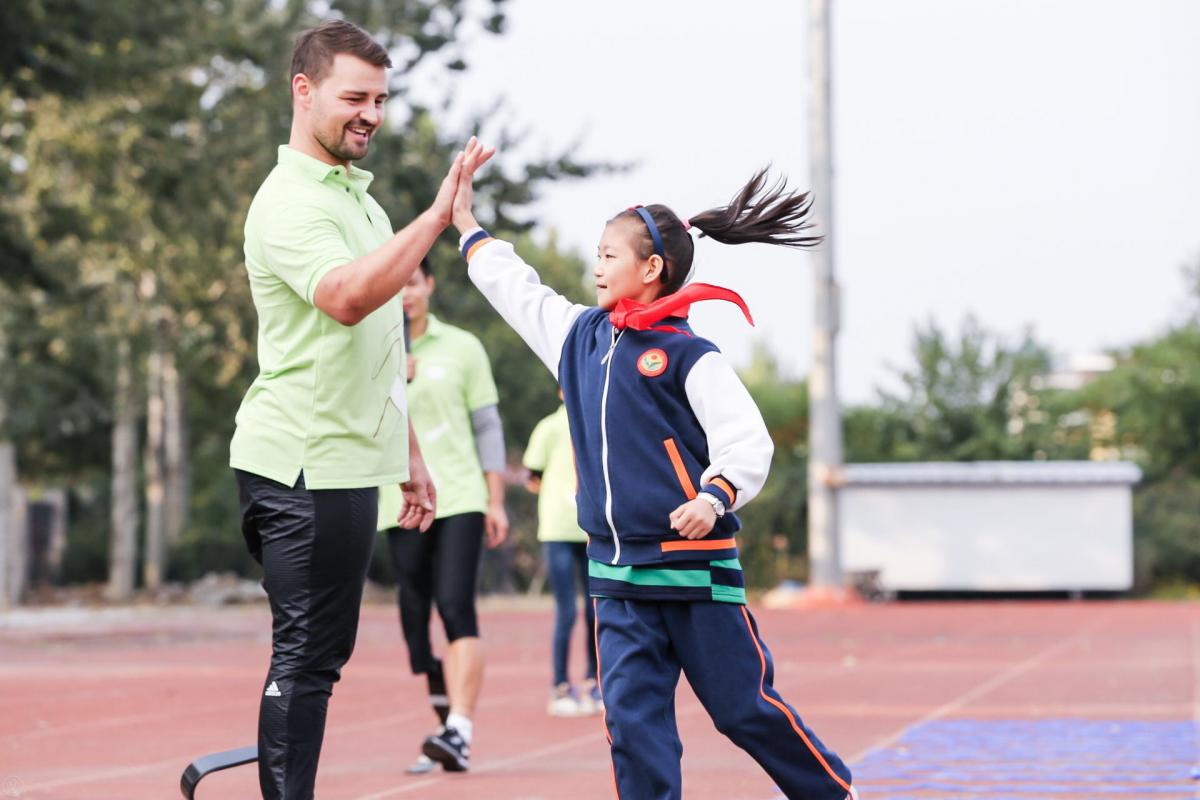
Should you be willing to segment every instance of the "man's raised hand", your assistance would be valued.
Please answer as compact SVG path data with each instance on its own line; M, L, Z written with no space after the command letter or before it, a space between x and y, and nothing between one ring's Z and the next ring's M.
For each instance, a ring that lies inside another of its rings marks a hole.
M459 185L464 157L464 151L460 151L455 157L447 174L441 183L434 200L427 213L433 216L442 228L450 224L452 219L452 205Z

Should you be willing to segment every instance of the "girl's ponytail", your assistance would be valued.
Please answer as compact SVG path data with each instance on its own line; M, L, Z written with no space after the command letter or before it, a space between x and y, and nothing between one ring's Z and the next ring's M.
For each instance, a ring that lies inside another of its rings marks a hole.
M809 214L812 203L811 194L807 192L797 194L787 190L786 181L781 180L766 188L766 171L764 167L749 180L727 206L707 210L691 217L690 225L706 236L724 244L738 244L755 242L795 247L814 247L822 241L822 236L801 233L813 227Z
M812 203L810 193L796 194L788 190L783 180L766 189L766 168L753 176L727 206L708 210L684 220L665 205L657 204L628 208L608 221L628 219L636 236L635 247L639 258L646 259L657 253L664 261L660 297L672 294L683 286L690 275L694 252L694 241L688 229L697 229L705 236L726 244L738 244L756 242L794 247L812 247L819 244L823 237L801 233L813 227L809 215Z

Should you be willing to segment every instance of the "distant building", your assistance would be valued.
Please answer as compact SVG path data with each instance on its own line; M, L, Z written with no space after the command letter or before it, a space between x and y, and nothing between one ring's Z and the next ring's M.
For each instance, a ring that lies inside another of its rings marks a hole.
M1065 390L1078 390L1103 374L1112 371L1116 365L1116 361L1112 356L1105 354L1079 354L1068 357L1066 365L1036 381L1033 388L1038 389L1047 388Z
M1116 368L1116 358L1107 354L1078 354L1068 358L1066 365L1047 375L1033 380L1032 389L1053 389L1072 391L1081 389L1102 375ZM1116 442L1117 422L1115 413L1107 409L1095 411L1083 409L1061 418L1060 425L1085 426L1088 430L1092 445L1089 456L1092 461L1116 461L1122 458L1122 453Z

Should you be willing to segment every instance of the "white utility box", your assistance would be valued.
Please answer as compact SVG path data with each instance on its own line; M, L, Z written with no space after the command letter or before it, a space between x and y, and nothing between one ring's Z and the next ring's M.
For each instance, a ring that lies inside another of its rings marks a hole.
M1127 462L976 462L972 463L903 463L846 465L844 485L838 491L841 561L844 572L878 573L878 586L886 591L1125 591L1133 583L1132 488L1142 477L1139 468Z

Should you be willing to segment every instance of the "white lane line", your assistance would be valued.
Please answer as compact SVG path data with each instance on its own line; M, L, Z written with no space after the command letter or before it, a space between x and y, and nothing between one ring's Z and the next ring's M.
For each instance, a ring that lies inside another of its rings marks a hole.
M599 728L596 732L565 741L533 752L492 762L486 762L478 768L472 767L471 773L480 774L494 771L593 742L604 739L603 729ZM443 775L406 784L404 786L377 793L359 796L353 800L381 800L443 783L456 777ZM686 708L676 710L677 719L685 718L701 713L707 713L698 701ZM789 681L789 688L793 688L799 683L810 683L817 679L811 680ZM597 717L598 724L603 717Z
M147 764L89 772L81 775L71 776L35 783L21 784L20 788L23 793L98 781L104 781L149 772L174 766L178 767L181 773L183 769L190 761L192 757L176 757L169 759Z
M1104 622L1104 618L1097 618L1076 634L1051 646L985 681L955 698L937 707L916 720L885 736L849 758L846 764L856 764L875 751L891 746L914 728L946 716L999 687L1029 672L1091 634Z
M470 769L472 774L482 774L518 764L529 760L547 756L585 744L604 740L603 730L599 728L593 732L584 736L580 736L534 751L522 755L487 763L479 767ZM410 783L398 788L372 794L360 796L355 800L382 800L445 782L446 778L441 776ZM597 718L597 725L601 724Z
M1091 633L1105 620L1098 618L1073 636L1050 647L969 690L929 712L913 722L878 740L849 758L844 760L847 765L852 766L860 762L870 754L893 744L914 728L947 715L1004 684L1030 671ZM776 792L763 800L781 800L785 795ZM1197 711L1200 715L1200 704Z
M192 753L154 762L117 768L94 770L32 784L21 784L22 791L32 791L105 781L153 771L174 766L182 773L183 769L201 754ZM430 713L428 707L423 705L418 709L362 722L351 722L329 727L326 732L326 741L334 735L385 727ZM481 706L489 707L509 705L519 701L526 705L534 695L541 696L541 691L482 702Z

